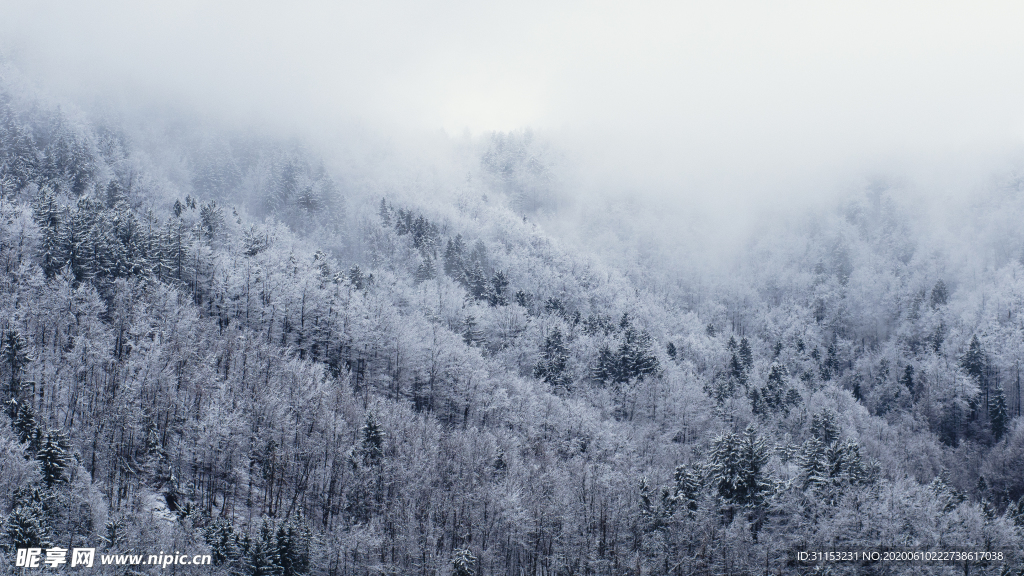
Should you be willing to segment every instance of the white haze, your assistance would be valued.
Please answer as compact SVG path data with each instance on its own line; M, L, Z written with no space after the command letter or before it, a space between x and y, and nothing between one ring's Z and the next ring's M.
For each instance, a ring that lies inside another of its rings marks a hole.
M625 215L647 213L661 220L649 228L667 234L695 223L690 232L728 237L769 212L822 199L825 192L855 187L871 178L912 180L917 194L959 196L1016 157L1024 132L1024 43L1019 30L1024 4L1008 2L523 2L116 2L0 1L0 26L5 54L43 86L79 101L174 102L238 124L257 123L313 138L343 140L338 134L364 131L386 139L442 130L455 137L530 127L564 151L573 165L567 186L584 218L633 196L639 208L621 208ZM408 142L431 142L417 135Z

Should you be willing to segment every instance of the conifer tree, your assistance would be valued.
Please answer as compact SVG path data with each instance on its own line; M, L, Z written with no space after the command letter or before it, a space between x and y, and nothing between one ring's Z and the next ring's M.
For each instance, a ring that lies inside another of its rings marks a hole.
M905 369L904 373L900 379L900 384L906 388L911 395L911 397L914 397L916 393L914 375L914 369L912 365L908 364Z
M354 265L350 270L348 275L349 277L349 281L356 290L362 290L365 286L366 280L358 265Z
M700 492L702 488L700 473L691 466L681 465L676 467L674 474L675 485L674 488L674 497L677 503L687 510L688 515L692 517L694 512L699 508Z
M465 244L461 235L456 235L454 239L449 239L444 254L444 270L447 275L460 283L464 284L468 281L463 258L464 260Z
M746 388L748 384L747 373L737 354L734 352L731 356L729 364L729 374L732 380Z
M544 343L541 347L541 359L535 367L534 372L534 377L539 378L553 388L570 386L570 379L566 372L568 361L568 352L563 342L563 337L559 328L555 327L545 339Z
M482 332L479 328L475 315L470 314L465 317L463 324L462 334L463 340L466 344L471 346L484 341Z
M40 462L43 480L50 488L55 484L67 481L67 470L70 465L70 457L68 453L69 444L66 435L58 430L51 430L46 435L36 455L36 459Z
M16 415L13 424L14 429L18 436L19 441L23 443L28 443L28 449L30 453L35 453L39 449L42 438L41 431L34 411L30 404L22 403L19 405L15 402Z
M997 441L1001 439L1008 430L1009 418L1004 392L1001 386L992 387L989 410L989 416L992 434Z
M743 433L728 433L717 438L713 443L708 466L708 475L719 496L728 504L734 506L750 506L759 505L771 490L772 484L766 469L769 455L769 448L767 442L759 436L753 426L749 426Z
M508 293L509 280L503 271L497 271L491 278L488 295L488 300L491 306L504 306L508 304Z
M13 399L18 397L21 388L22 374L27 366L33 359L29 353L27 341L17 330L9 330L4 333L2 344L0 348L0 358L8 367L10 374L8 385L8 397Z
M744 369L748 371L753 367L753 358L751 349L747 338L743 337L740 342L738 351L739 359Z
M434 263L430 256L424 256L414 276L415 282L420 283L435 278L436 274Z
M452 566L452 572L453 576L472 576L475 574L474 567L477 559L473 555L469 549L463 548L459 548L453 551Z
M10 544L10 549L25 548L44 548L50 546L50 537L46 527L45 514L41 506L37 502L30 505L22 505L15 508L8 516L3 525L6 539Z
M372 413L367 413L365 424L361 427L360 432L361 441L360 448L360 454L364 465L370 467L378 464L382 461L383 455L383 449L384 431Z
M279 551L272 527L268 520L264 519L258 535L251 542L246 559L246 570L252 576L281 576L281 567Z
M930 299L932 308L935 309L946 304L948 300L948 290L945 283L940 278L936 283L931 292Z
M229 521L222 519L217 519L206 528L205 535L205 540L210 547L213 565L218 566L225 564L237 558L238 552L236 545L237 538L232 525Z

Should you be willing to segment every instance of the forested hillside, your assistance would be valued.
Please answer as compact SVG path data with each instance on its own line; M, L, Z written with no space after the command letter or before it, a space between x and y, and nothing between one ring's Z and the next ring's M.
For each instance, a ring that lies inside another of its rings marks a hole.
M289 576L305 574L556 575L812 573L793 553L821 549L1020 550L1024 544L1024 442L1020 374L1024 351L1024 180L1001 176L941 242L925 232L933 223L885 186L857 192L827 212L805 215L750 240L745 257L709 278L642 281L643 269L614 269L593 252L547 235L534 214L558 218L557 179L546 167L543 149L528 132L496 135L476 149L472 174L438 197L334 173L313 149L267 137L182 133L146 136L55 103L6 79L0 93L0 376L5 415L0 419L0 546L11 559L16 548L93 546L110 551L211 553L214 573ZM957 566L833 565L830 573L966 573ZM970 573L1021 573L1011 561L971 565Z

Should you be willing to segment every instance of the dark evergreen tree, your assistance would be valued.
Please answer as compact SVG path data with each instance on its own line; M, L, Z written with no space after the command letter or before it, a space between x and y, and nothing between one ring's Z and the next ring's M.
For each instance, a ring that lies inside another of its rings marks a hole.
M310 536L307 528L297 528L294 522L289 522L278 527L276 535L276 545L281 569L280 576L300 576L309 573L309 544ZM298 524L304 527L304 523L299 517Z
M841 367L838 357L838 352L835 341L829 345L824 361L820 365L820 374L823 381L828 381L840 375Z
M571 379L567 373L568 359L568 351L565 347L560 329L556 327L550 333L541 347L541 359L535 367L534 372L534 377L539 378L553 388L559 388L568 389L571 384Z
M68 451L69 443L65 434L58 430L52 430L46 433L45 438L36 454L36 458L40 463L43 481L50 487L58 483L62 483L68 481L68 469L72 463Z
M749 426L743 433L728 433L716 439L713 444L708 466L708 476L718 495L730 506L753 506L760 505L772 489L773 485L766 469L770 451L767 442L759 436L753 426Z
M980 385L985 375L985 356L976 334L971 339L967 352L961 359L961 365L965 372L974 379Z
M668 355L671 359L675 360L677 356L677 351L676 347L673 342L669 342L666 347L666 351Z
M799 402L799 394L794 398L788 395L789 389L786 383L786 370L780 363L773 363L769 371L768 377L764 387L751 393L752 408L756 414L768 415L782 411L788 413L789 403L795 400Z
M210 547L213 566L221 566L238 558L238 551L236 547L237 536L234 532L232 524L224 519L218 519L211 523L205 531L205 540Z
M618 350L619 369L618 380L623 383L633 379L641 380L648 376L652 376L660 372L660 364L652 349L653 342L651 336L645 331L638 331L630 325L624 332L623 341Z
M67 215L67 208L58 204L54 192L47 188L42 188L33 202L33 216L40 230L39 252L40 264L47 278L54 278L66 264L67 256L63 239L63 229Z
M908 364L905 368L904 372L900 380L900 384L906 388L912 397L916 396L916 390L914 376L914 369L912 365Z
M700 473L693 466L681 465L676 467L674 474L674 497L679 506L687 510L687 514L692 517L694 512L698 510L702 485Z
M14 550L20 548L45 548L50 546L50 534L46 527L45 514L41 506L37 504L31 505L22 505L15 508L8 516L3 525L6 539L9 544L8 550Z
M363 290L365 286L366 280L358 265L354 265L349 272L349 281L354 288L358 290Z
M488 288L488 281L485 273L479 262L472 267L467 274L467 280L470 293L475 300L483 300L487 298Z
M452 564L452 572L453 576L472 576L475 574L474 567L477 559L473 555L469 549L463 548L458 548L453 551Z
M488 296L488 300L491 306L504 306L508 304L508 292L509 280L503 271L497 271L491 278Z
M261 527L258 536L251 541L246 559L246 570L250 576L281 576L281 565L279 552L273 530L268 520L264 519Z
M19 395L21 387L22 375L26 367L33 359L29 352L27 340L16 330L9 330L4 333L2 344L0 348L0 357L9 370L9 376L7 396L15 400Z
M986 376L986 358L977 335L973 335L967 351L961 358L960 364L966 374L976 382L980 389L982 398L987 400L988 396L988 382ZM977 419L979 415L979 403L976 397L969 398L969 409L968 420L972 421Z
M810 431L813 437L820 441L824 446L840 440L841 429L838 423L836 414L830 410L826 410L813 415Z
M618 364L617 359L608 345L603 345L598 352L598 356L595 367L592 372L593 378L597 381L605 384L616 381L618 377Z
M747 338L743 337L740 342L738 351L739 359L744 369L748 371L753 367L753 358L751 349Z
M948 300L948 290L945 283L940 279L935 284L931 292L930 299L932 308L935 309L946 304Z
M1005 399L1005 394L1001 386L994 386L991 391L991 395L989 407L989 417L992 434L997 441L1001 439L1008 430L1010 420Z
M450 239L447 244L444 254L444 269L446 274L457 282L465 284L468 280L464 262L465 245L461 235L456 235L454 239Z
M33 454L39 450L42 439L42 435L35 412L30 404L26 403L17 404L14 400L16 413L13 424L14 429L18 436L19 441L28 444L28 451Z
M424 256L414 276L415 281L418 283L432 279L436 277L436 272L434 263L430 256Z
M384 435L384 431L372 413L367 413L365 423L360 430L361 443L359 450L362 462L364 466L371 467L381 463L384 454L383 449Z
M462 338L465 343L471 346L483 342L483 336L482 332L479 328L478 323L475 316L471 315L467 315L463 322Z
M736 384L741 385L746 388L748 384L747 371L736 353L732 353L729 364L729 374L731 378Z

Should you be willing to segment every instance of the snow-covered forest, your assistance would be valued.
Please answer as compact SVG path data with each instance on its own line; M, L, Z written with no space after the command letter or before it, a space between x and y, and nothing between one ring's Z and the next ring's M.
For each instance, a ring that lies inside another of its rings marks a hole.
M497 132L441 146L442 170L330 157L300 140L207 125L197 120L154 121L146 127L50 97L7 65L0 72L0 541L6 572L17 548L90 546L113 552L173 550L212 555L214 566L181 573L256 575L508 575L811 574L793 555L805 550L1020 550L1024 544L1024 424L1021 393L1024 322L1024 176L1010 168L983 181L954 215L920 203L898 183L878 179L854 185L835 201L794 212L749 234L739 255L711 268L638 232L592 245L548 230L574 213L558 150L530 131ZM1019 574L1009 560L955 565L832 564L828 573Z

